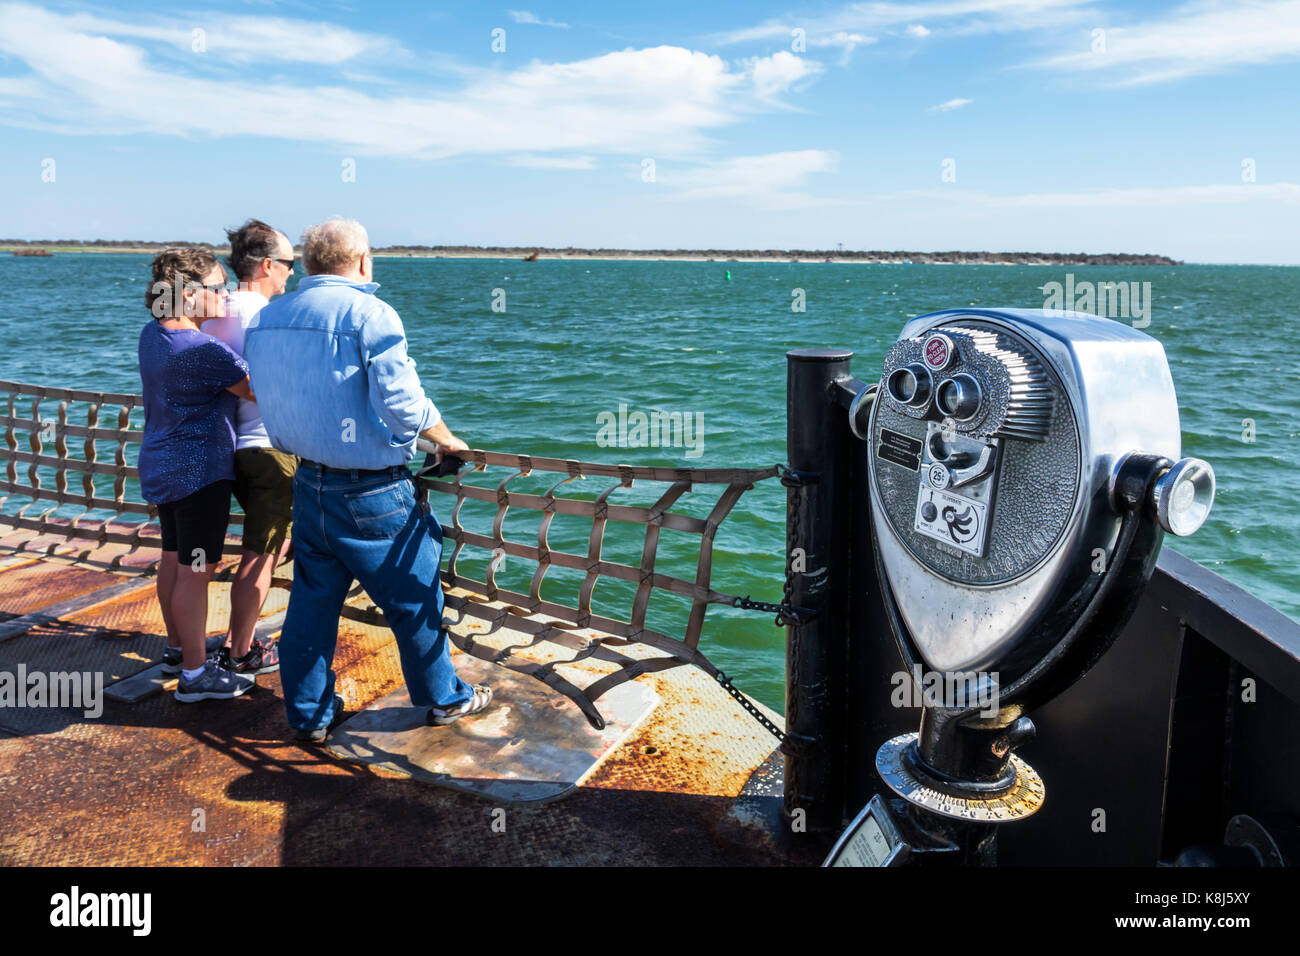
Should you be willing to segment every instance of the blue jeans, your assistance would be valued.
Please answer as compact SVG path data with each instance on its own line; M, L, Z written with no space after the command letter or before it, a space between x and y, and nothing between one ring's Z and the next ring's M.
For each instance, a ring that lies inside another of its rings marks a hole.
M396 637L402 669L413 705L451 707L471 699L474 690L459 678L450 659L449 638L443 626L444 601L439 574L443 532L436 518L417 501L414 478L404 466L388 469L386 474L330 473L303 462L294 474L293 521L294 580L280 641L281 675L289 724L296 729L311 730L326 726L332 720L335 677L332 667L342 606L354 578L383 612Z

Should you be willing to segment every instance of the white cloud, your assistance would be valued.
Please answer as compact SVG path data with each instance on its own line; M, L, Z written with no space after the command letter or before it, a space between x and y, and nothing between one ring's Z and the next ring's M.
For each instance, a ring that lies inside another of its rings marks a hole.
M278 18L248 17L229 18L222 16L206 28L208 53L224 54L233 60L247 62L283 61L332 65L363 57L376 57L393 53L401 48L397 42L385 37L358 33L325 23L287 20ZM183 46L189 50L192 45L192 35L182 39Z
M916 24L907 26L904 32L906 35L917 38L923 38L929 36L932 32L923 25Z
M962 108L972 102L972 99L958 98L954 98L937 105L927 108L927 112L946 112Z
M17 99L29 99L39 96L41 91L40 84L31 78L0 78L0 103L8 96Z
M838 204L836 200L820 199L799 191L811 175L835 170L839 157L834 151L803 150L741 157L704 164L678 171L669 166L659 165L657 177L673 199L686 200L746 198L776 208L795 208L815 205Z
M1103 50L1094 51L1091 33L1078 35L1076 51L1044 59L1028 65L1060 70L1102 74L1107 84L1125 86L1162 82L1200 74L1219 72L1235 66L1271 63L1300 57L1300 3L1295 0L1259 0L1249 3L1199 2L1183 6L1165 16L1129 26L1105 27Z
M27 67L28 75L7 78L0 88L0 121L71 134L149 134L201 138L256 136L327 144L356 155L387 155L434 158L462 155L558 154L568 157L602 153L679 158L704 155L710 146L709 131L739 122L756 110L772 108L774 98L820 70L819 63L785 54L754 58L736 66L717 56L673 46L623 50L572 62L534 62L510 71L497 68L466 71L458 88L429 90L406 82L378 91L338 82L317 85L240 70L234 78L213 74L202 55L160 59L144 46L120 38L170 43L175 37L142 37L143 28L51 13L26 4L0 4L0 56ZM321 64L393 47L392 41L323 27L305 31L306 50ZM287 44L299 24L276 20L274 29L252 34L256 45L280 34ZM240 109L240 103L273 103L274 109Z
M541 19L531 12L526 10L508 10L507 12L514 20L517 24L536 25L567 29L569 24L565 23Z
M780 51L768 57L758 57L743 61L751 76L755 92L761 99L770 100L778 94L788 92L798 82L823 71L821 64L814 60L809 60L785 51Z

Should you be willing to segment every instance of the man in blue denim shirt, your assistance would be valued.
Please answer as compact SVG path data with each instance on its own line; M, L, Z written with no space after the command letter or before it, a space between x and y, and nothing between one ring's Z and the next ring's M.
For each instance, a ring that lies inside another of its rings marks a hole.
M484 709L491 701L491 689L462 682L450 660L439 572L443 531L423 500L417 501L414 478L406 466L421 435L440 445L440 455L469 449L451 433L421 387L397 312L377 297L367 233L356 221L335 219L310 228L303 236L303 261L307 274L294 292L266 305L246 331L245 356L271 445L302 459L294 478L293 525L294 580L280 642L281 672L288 719L300 739L320 742L343 712L343 700L334 694L333 662L341 609L354 577L383 612L396 637L403 673L414 705L429 707L428 723L442 725Z

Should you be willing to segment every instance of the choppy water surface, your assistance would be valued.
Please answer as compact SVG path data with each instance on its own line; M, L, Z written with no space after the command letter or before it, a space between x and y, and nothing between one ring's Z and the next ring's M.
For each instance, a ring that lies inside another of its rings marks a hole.
M908 317L946 307L1043 306L1042 284L1063 280L1151 282L1151 325L1145 330L1165 344L1178 392L1185 453L1214 464L1220 486L1212 520L1195 536L1172 544L1291 616L1300 618L1295 545L1300 522L1293 489L1300 466L1294 306L1300 299L1300 269L1272 267L1074 268L894 265L380 259L381 295L400 311L426 388L454 430L474 447L575 459L681 466L766 466L784 459L785 350L829 344L854 348L856 374L874 380L884 352ZM138 393L136 350L148 273L146 256L69 254L46 260L0 257L0 377L64 387ZM781 595L785 494L770 480L746 494L718 535L714 553L714 587L775 602ZM711 607L702 648L749 693L780 709L784 683L783 635L765 615ZM703 425L703 444L674 448L601 448L602 412L617 415L621 404L630 412L680 412ZM659 569L693 581L696 537L664 531ZM611 524L605 555L634 567L640 560L642 529ZM550 546L585 553L588 522L558 517L551 531ZM687 604L655 594L649 624L680 635ZM602 579L597 607L625 619L633 588ZM556 569L548 577L547 597L574 604L581 575ZM512 511L505 534L522 542L536 542L536 518ZM498 582L525 592L532 567L508 558ZM462 520L473 529L490 531L491 509L467 505ZM705 515L714 497L701 489L682 502L687 511ZM649 488L611 499L648 502L663 488ZM806 312L791 312L793 289L804 289ZM493 312L494 290L503 290L505 312ZM519 490L543 490L547 483L523 479ZM590 479L582 489L592 495L606 486ZM467 561L463 569L481 575L482 561ZM449 499L434 499L445 522Z

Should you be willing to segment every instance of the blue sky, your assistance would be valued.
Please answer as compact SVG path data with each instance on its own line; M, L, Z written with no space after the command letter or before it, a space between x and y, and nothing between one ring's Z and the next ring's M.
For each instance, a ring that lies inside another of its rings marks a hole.
M1199 262L1300 263L1300 2L1158 4L1048 0L927 0L917 3L517 3L521 6L269 2L186 7L147 3L0 3L0 237L220 240L221 228L257 215L296 237L307 224L338 213L363 220L376 244L489 244L645 248L835 248L1155 252Z

